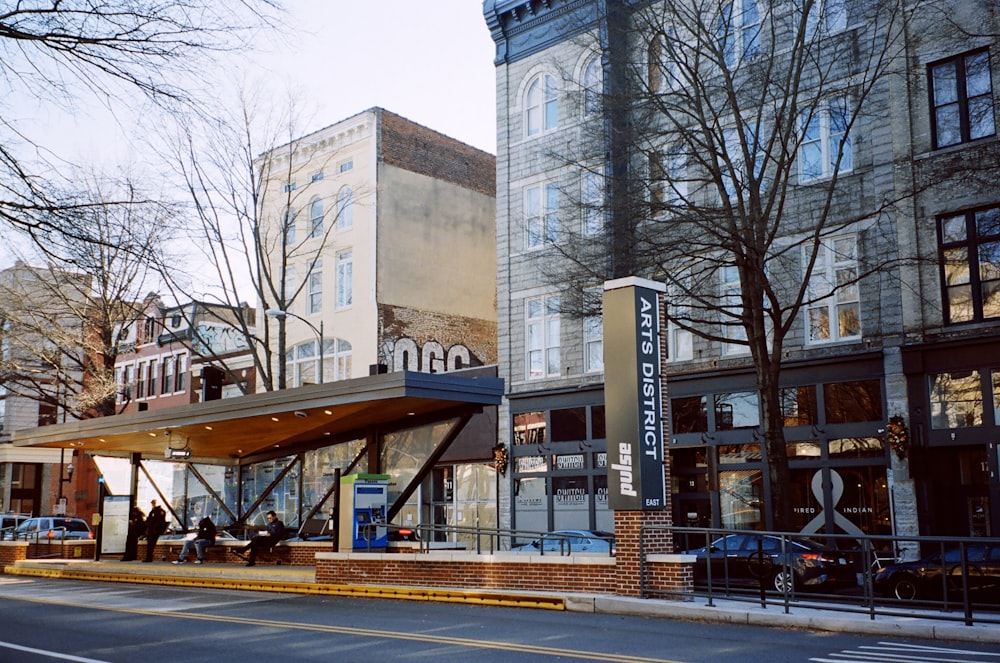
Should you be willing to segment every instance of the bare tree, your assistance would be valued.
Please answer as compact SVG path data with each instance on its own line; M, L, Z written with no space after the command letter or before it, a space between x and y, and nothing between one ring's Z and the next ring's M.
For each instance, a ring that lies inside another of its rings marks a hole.
M860 160L856 142L864 129L868 154L878 149L874 130L889 111L890 85L906 78L904 22L920 2L851 3L850 18L844 2L668 0L634 4L609 0L600 36L601 73L579 92L593 108L579 153L570 157L602 190L596 195L583 186L575 203L604 222L603 232L573 234L560 246L565 260L550 262L551 278L564 284L569 273L580 294L610 278L639 274L667 282L670 321L680 329L716 344L721 357L747 353L755 369L761 409L760 432L766 449L775 527L783 530L792 523L789 474L779 380L789 341L805 327L808 342L860 338L860 289L891 277L906 257L896 252L896 205L915 194L892 187L892 164ZM593 314L598 300L583 297L569 303L579 315Z
M115 375L114 364L141 307L140 299L148 286L171 223L172 212L163 206L142 203L143 197L128 182L111 192L106 183L93 185L88 199L78 202L73 215L64 214L61 223L74 222L63 231L35 235L46 248L43 255L36 251L34 259L47 263L45 267L32 267L21 261L1 274L0 299L2 303L4 351L0 363L2 382L9 393L40 402L51 415L51 421L115 414L116 400L120 388ZM105 205L106 199L114 199L122 204Z
M321 257L341 211L339 206L323 206L318 222L309 211L308 229L295 231L303 219L309 191L293 184L312 174L299 172L303 167L322 172L323 163L308 159L298 141L301 135L294 103L281 113L266 108L255 95L241 90L235 112L191 130L191 123L181 133L170 158L183 179L190 202L190 225L187 231L200 251L190 260L199 267L198 299L226 307L227 319L218 322L233 325L249 343L259 387L267 391L285 388L285 315L277 318L277 343L273 345L266 317L258 319L258 308L244 304L249 296L261 311L288 311L305 293L312 274L320 269ZM174 268L163 270L175 300L192 291L190 279ZM213 362L232 374L231 361L207 348Z
M206 56L243 47L260 26L272 26L280 6L278 0L165 0L154 3L138 3L127 0L42 0L35 2L6 3L0 10L0 89L7 105L22 99L61 105L70 113L81 97L94 96L109 106L133 103L135 91L165 107L192 104L199 96L193 88L211 68L206 66ZM87 204L57 195L52 184L53 159L45 145L28 134L23 124L12 120L16 113L4 111L0 126L0 221L38 234L69 233L82 230L72 222L77 213L87 214ZM73 239L92 239L85 232Z

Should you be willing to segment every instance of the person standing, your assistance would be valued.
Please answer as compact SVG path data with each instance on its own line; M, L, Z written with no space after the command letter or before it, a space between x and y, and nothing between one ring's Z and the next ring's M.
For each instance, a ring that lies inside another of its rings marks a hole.
M145 515L141 509L137 506L133 506L130 512L129 517L125 545L125 550L121 561L136 561L138 553L138 540L145 532Z
M195 537L186 541L183 546L178 559L172 563L177 564L181 564L186 561L186 557L192 546L195 548L197 556L195 564L202 564L204 560L204 552L207 547L214 545L217 533L215 524L207 515L198 522L198 531Z
M278 518L274 510L267 512L266 517L268 522L266 527L267 533L259 535L253 537L248 544L238 552L232 551L239 556L243 553L248 553L246 558L247 562L246 566L254 566L257 554L262 550L269 550L284 538L285 534L285 526Z
M155 498L151 502L151 508L146 520L146 553L144 562L149 563L153 561L154 549L158 539L166 531L166 514L162 507L159 506Z

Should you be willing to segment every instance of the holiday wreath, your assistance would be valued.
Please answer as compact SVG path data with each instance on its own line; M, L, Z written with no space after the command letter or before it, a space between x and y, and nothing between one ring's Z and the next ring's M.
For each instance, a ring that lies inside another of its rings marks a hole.
M900 416L896 415L889 418L885 434L886 441L901 460L906 457L910 441L909 440L908 431L904 419Z

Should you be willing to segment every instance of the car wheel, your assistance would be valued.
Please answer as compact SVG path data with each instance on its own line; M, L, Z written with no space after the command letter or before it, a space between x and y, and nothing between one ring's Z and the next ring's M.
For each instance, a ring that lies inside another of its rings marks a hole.
M916 599L918 595L918 591L916 583L913 578L907 577L901 577L893 582L893 594L897 599L904 600L912 600Z
M795 586L794 575L784 568L781 568L772 578L772 584L775 590L781 593L792 592Z

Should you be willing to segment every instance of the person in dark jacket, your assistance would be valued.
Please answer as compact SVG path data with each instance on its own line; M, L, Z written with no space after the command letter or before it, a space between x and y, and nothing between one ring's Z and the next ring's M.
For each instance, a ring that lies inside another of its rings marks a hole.
M158 504L156 498L151 501L151 508L146 520L146 553L144 562L149 563L153 561L154 551L155 546L158 539L165 531L167 526L165 511Z
M206 516L199 521L199 528L195 537L186 541L183 546L178 559L172 563L177 564L185 563L187 554L193 546L197 555L196 564L202 564L204 561L204 552L207 547L214 545L217 533L215 525L210 518Z
M276 514L273 510L266 513L266 517L268 521L266 529L268 533L254 536L247 545L238 551L233 551L234 553L242 556L243 553L247 553L247 562L246 566L254 566L257 554L262 550L269 550L272 548L285 537L285 527L281 520L278 519Z
M122 557L122 561L136 561L138 553L138 540L145 532L145 514L138 506L134 506L130 511L127 530L124 553Z

